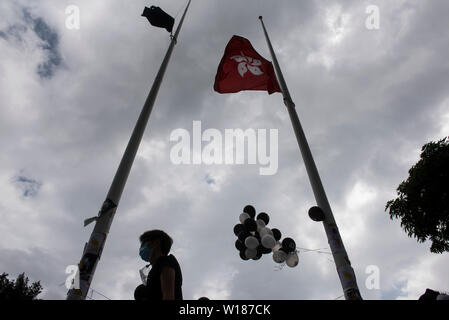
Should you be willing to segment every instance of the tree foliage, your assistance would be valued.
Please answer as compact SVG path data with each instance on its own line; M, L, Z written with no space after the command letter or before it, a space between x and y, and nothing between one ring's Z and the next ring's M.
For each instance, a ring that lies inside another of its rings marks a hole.
M28 286L29 280L27 276L26 278L24 273L20 274L15 281L7 279L8 274L4 273L0 275L0 300L35 300L37 296L41 293L42 289L40 282L34 282Z
M409 237L415 237L419 243L428 240L432 241L430 251L434 253L442 253L449 250L449 201L448 197L449 191L449 137L435 142L430 142L424 145L421 150L420 160L409 170L409 176L407 180L402 182L397 189L398 197L387 202L385 210L389 209L390 219L394 218L401 219L401 227L407 232Z

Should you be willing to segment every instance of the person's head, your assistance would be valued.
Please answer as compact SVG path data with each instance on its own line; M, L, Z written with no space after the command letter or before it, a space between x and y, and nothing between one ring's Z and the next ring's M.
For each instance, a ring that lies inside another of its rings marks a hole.
M149 262L152 263L161 255L167 255L169 252L173 243L172 238L168 234L161 230L151 230L143 233L139 238L141 245L140 255L144 260L148 259Z

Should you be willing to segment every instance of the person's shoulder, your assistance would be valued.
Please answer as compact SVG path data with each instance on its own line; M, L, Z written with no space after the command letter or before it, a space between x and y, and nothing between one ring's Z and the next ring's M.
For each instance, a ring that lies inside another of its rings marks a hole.
M158 257L157 264L159 268L170 267L175 267L173 266L177 264L177 261L175 257L174 256L170 254L170 255Z
M176 257L172 254L171 253L168 257L169 261L175 265L179 265L179 263Z
M170 254L166 257L169 259L173 261L177 261L176 257L172 254Z
M167 267L175 269L179 268L179 264L175 256L171 254L169 255L160 257L157 262L158 266L158 268L163 269Z

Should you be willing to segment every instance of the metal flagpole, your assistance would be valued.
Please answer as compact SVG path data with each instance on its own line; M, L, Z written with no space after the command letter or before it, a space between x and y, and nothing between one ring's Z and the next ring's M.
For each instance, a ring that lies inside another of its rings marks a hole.
M358 288L354 271L351 265L332 212L327 198L307 141L298 117L297 113L281 71L263 21L261 15L259 18L261 22L266 39L273 61L274 66L283 96L284 102L287 108L304 162L317 204L321 208L324 213L324 219L323 223L324 227L336 266L346 300L357 300L362 299Z
M104 247L107 235L108 234L125 185L148 121L150 115L165 72L178 36L191 1L189 1L175 33L171 38L171 42L153 84L134 129L111 185L105 201L97 216L92 218L86 219L84 223L85 226L94 221L97 221L88 243L86 243L83 251L83 255L79 264L79 273L76 277L72 288L68 290L67 300L84 300L87 294Z

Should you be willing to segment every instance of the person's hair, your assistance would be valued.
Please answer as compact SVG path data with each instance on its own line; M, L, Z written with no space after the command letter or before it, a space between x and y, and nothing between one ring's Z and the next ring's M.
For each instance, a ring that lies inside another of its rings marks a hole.
M168 234L161 230L151 230L143 233L139 238L141 244L148 241L153 241L157 239L161 240L160 241L161 254L167 255L169 252L173 243L172 239Z

